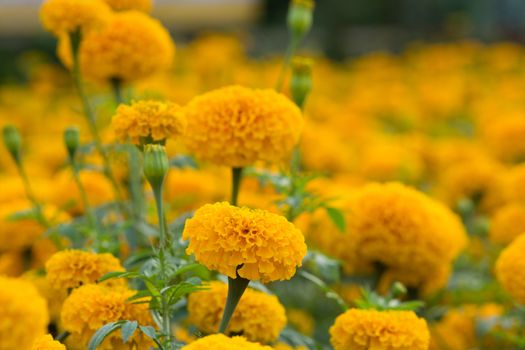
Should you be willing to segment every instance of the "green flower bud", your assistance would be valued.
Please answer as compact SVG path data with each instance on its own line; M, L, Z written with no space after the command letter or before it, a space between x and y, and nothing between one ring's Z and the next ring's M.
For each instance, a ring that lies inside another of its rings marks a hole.
M394 282L391 288L391 292L393 297L398 298L403 296L407 294L407 289L402 283L395 281L397 282Z
M19 164L21 160L21 145L22 141L21 136L18 130L15 126L11 125L6 125L3 129L3 135L4 143L6 147L10 154L17 164Z
M77 127L69 127L67 128L66 128L63 135L66 148L68 152L68 155L71 161L74 161L80 142L79 131Z
M288 26L293 38L296 40L300 40L308 33L312 26L313 20L313 16L314 0L292 0L288 13L288 19L287 17Z
M149 144L144 147L144 174L151 186L155 189L159 187L163 184L165 177L169 169L169 163L165 148L164 146L156 144Z
M313 62L311 59L300 57L298 57L293 60L292 65L292 76L290 84L292 97L294 101L298 106L302 108L306 99L310 92L312 88L312 68Z

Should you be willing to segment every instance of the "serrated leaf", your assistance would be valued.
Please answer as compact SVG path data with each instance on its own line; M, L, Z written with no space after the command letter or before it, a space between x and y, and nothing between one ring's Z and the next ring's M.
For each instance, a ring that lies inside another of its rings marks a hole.
M339 209L331 207L325 207L325 209L332 222L336 225L339 230L344 233L345 232L346 224L345 219L343 214Z
M101 345L105 338L110 334L120 328L125 321L115 321L117 322L112 322L105 325L98 329L92 336L88 345L88 350L96 350L99 345Z
M138 322L136 321L127 321L122 325L121 330L121 335L124 342L125 343L127 343L136 330L138 326Z

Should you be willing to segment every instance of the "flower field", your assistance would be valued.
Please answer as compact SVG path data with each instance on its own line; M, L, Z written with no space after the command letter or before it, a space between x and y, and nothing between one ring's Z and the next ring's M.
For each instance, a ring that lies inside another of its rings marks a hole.
M227 34L203 34L185 44L175 42L166 28L150 14L150 0L44 0L40 9L41 26L55 37L57 64L36 53L25 53L20 63L26 74L26 82L0 85L0 124L3 142L0 148L0 350L176 350L448 350L525 349L525 162L525 47L510 43L483 44L473 41L410 45L400 53L371 53L337 63L303 48L316 16L313 0L291 0L287 16L288 50L282 55L255 58L247 54L247 41Z

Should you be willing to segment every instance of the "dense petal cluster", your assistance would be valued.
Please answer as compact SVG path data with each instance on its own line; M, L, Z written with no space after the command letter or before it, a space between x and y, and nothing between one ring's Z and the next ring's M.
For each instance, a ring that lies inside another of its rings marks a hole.
M102 25L111 15L111 11L108 5L102 0L45 0L40 11L40 17L44 28L52 32L56 35L61 35L75 32L80 29L84 30L93 28Z
M230 338L222 334L215 334L204 337L185 346L180 350L211 350L209 349L218 350L271 350L272 348L268 346L264 346L257 343L253 343L246 340L245 338L238 336Z
M241 334L250 341L265 343L275 341L286 324L285 309L280 303L276 296L269 295L252 289L247 289L240 300L231 319L228 327L226 331L227 335ZM227 285L221 282L210 282L209 289L192 293L188 299L188 306L189 322L195 325L201 331L206 334L217 333L226 302L228 289Z
M520 304L525 304L525 256L523 253L525 250L525 235L523 234L519 236L509 245L502 251L496 262L495 269L496 278L506 291Z
M0 313L1 317L0 324L0 350L26 349L30 349L33 341L47 332L47 327L49 320L46 300L40 296L36 288L29 282L19 279L9 278L0 276Z
M306 254L306 246L302 233L291 223L281 216L266 211L235 207L225 202L207 204L196 211L194 217L186 221L182 239L189 239L188 254L194 254L197 260L212 270L216 270L232 278L241 277L252 280L259 280L264 283L272 281L289 279L295 274L296 268L302 264L302 260Z
M164 142L167 138L180 136L184 133L186 122L182 114L178 105L170 102L163 102L146 100L135 102L130 105L120 105L117 110L116 114L112 120L112 124L116 137L124 142L130 139L133 143L138 144L156 142Z
M144 12L150 12L152 7L152 0L104 0L113 10L118 11L136 10Z
M355 350L370 349L401 350L426 350L429 348L430 336L426 321L417 317L415 313L411 311L384 311L351 309L336 318L335 324L330 329L330 341L335 350Z
M291 150L297 144L302 128L303 122L301 112L287 97L272 90L256 90L240 86L229 86L206 93L195 98L186 106L185 111L188 122L186 141L187 148L200 159L221 165L233 167L241 167L249 165L259 160L271 162L276 162L284 159L289 156Z
M33 343L31 350L66 350L65 346L59 342L54 340L52 336L48 334L45 335L40 337Z
M140 12L134 11L128 11L115 14L103 29L91 32L83 38L80 50L80 62L82 71L85 77L92 80L106 82L112 79L117 79L128 82L146 77L169 68L173 60L175 50L174 45L168 32L159 21L155 20ZM64 57L66 64L68 59Z
M101 277L109 272L118 271L124 271L119 260L112 255L108 253L99 254L77 250L66 250L55 253L46 263L47 279L52 287L56 289L63 289L76 288L82 285L95 283ZM120 279L110 280L114 284L125 283L125 281Z
M140 324L145 326L153 324L149 311L149 307L147 303L142 303L136 304L128 302L129 298L137 293L124 287L109 287L104 285L89 284L80 287L74 290L64 303L62 310L61 317L62 326L76 337L85 347L95 331L107 323L120 320L135 320ZM120 332L116 332L109 335L98 349L104 350L121 349L129 349L128 345L123 344ZM130 339L138 344L137 348L142 349L148 349L152 344L151 340L138 332Z

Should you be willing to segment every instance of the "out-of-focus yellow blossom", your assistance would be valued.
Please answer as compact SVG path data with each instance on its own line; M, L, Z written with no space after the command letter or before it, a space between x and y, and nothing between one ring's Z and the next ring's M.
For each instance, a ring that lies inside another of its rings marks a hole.
M32 257L31 266L32 269L43 269L45 266L45 264L49 259L54 254L58 251L57 243L62 247L66 247L70 246L69 240L64 237L57 238L57 241L55 242L51 239L47 237L41 237L35 241L31 247L31 259Z
M489 237L492 242L505 245L513 241L516 237L525 232L525 205L518 203L510 203L504 206L503 206L496 211L491 219L490 224Z
M297 330L303 334L311 336L315 327L315 320L310 314L305 311L301 309L294 308L290 308L286 310L286 316L290 325L291 325Z
M0 275L12 277L18 277L23 273L24 269L24 258L21 252L15 251L8 251L10 252L0 253Z
M95 331L107 323L120 320L136 320L140 325L145 326L153 324L147 303L131 303L127 300L137 292L123 287L110 287L102 285L88 284L75 289L63 304L61 316L62 327L76 336L85 347ZM102 350L124 350L129 349L129 344L124 344L119 331L110 334L98 348ZM135 342L138 349L147 349L153 345L153 341L141 333L137 332L130 338L130 342Z
M525 121L521 112L521 110L513 115L506 115L481 121L480 124L483 128L482 132L482 136L490 150L500 159L508 161L523 161L525 158Z
M169 68L174 58L175 48L168 31L156 20L143 13L136 11L126 11L113 15L108 23L100 30L91 32L82 39L79 56L82 73L88 79L101 82L107 82L113 79L129 82L150 76ZM58 49L58 54L65 66L71 67L72 61L70 51L70 45L68 37L61 37Z
M523 253L525 249L525 233L519 236L502 251L497 260L495 266L495 274L498 281L503 287L507 293L511 295L518 303L525 304L525 256Z
M496 190L500 192L502 197L504 201L509 202L516 202L525 203L525 186L522 184L525 183L525 165L521 164L510 168L502 174L501 178Z
M50 197L49 201L58 207L68 211L71 215L75 216L82 215L85 210L80 191L74 179L73 174L68 171L64 171L56 176L56 181L54 185L55 191ZM88 202L91 207L96 207L110 201L114 198L114 192L111 184L107 178L101 173L93 171L80 171L79 178L86 192Z
M476 321L482 320L501 315L503 312L501 305L493 304L485 304L480 306L472 305L465 305L460 308L449 310L439 322L431 327L431 344L430 349L435 350L461 350L474 348L479 345L481 339L476 333Z
M0 329L0 350L26 349L30 349L33 342L39 337L47 333L47 327L49 320L46 300L41 297L37 290L30 282L19 279L4 277L0 276L0 312L1 316Z
M134 102L130 105L120 105L117 110L116 114L112 120L112 126L117 138L125 143L129 138L135 144L141 144L157 142L164 143L167 138L177 137L183 135L186 124L185 120L179 106L170 102L164 102L148 100Z
M71 288L76 288L82 285L95 283L101 277L109 272L120 271L125 271L118 259L108 253L99 254L77 250L65 250L56 253L46 262L47 279L52 288L65 290ZM104 283L114 285L125 285L125 280L121 279L114 279Z
M102 0L45 0L40 11L40 17L44 28L58 36L65 34L72 33L80 29L84 31L101 25L108 20L111 15L111 11L108 5Z
M181 341L187 344L191 343L197 339L197 337L189 332L187 328L182 327L178 326L174 326L173 333L174 337L179 341Z
M255 342L268 343L275 341L286 324L285 309L280 303L276 296L269 295L252 289L247 289L241 298L235 310L225 333L227 335L242 334L247 340ZM189 322L197 326L199 330L206 334L212 334L217 332L225 306L228 290L228 286L221 282L210 282L209 289L192 293L188 299L188 306Z
M294 347L288 344L280 342L281 343L274 344L272 348L275 350L308 350L308 348L304 346L298 346Z
M270 162L277 162L289 157L292 149L298 141L303 123L301 112L288 98L270 89L256 90L240 86L229 86L206 93L195 98L184 108L188 124L186 135L186 145L189 151L195 154L199 159L222 165L233 167L241 167L253 164L259 160Z
M42 336L37 339L36 339L31 348L31 350L66 350L65 346L59 342L54 340L52 336L48 334Z
M216 270L232 278L241 277L252 280L259 280L264 283L272 281L290 279L295 273L297 267L302 265L302 260L306 254L306 247L302 233L291 223L283 217L266 211L235 207L225 202L206 205L197 210L192 218L186 221L183 233L183 239L190 241L187 250L187 254L195 254L196 260L213 270Z
M211 350L209 349L218 350L271 350L272 348L268 346L263 346L258 343L254 343L247 341L244 337L238 336L230 338L222 334L216 334L212 335L209 335L193 342L190 344L185 346L180 350Z
M25 273L22 278L32 283L37 289L40 295L46 299L48 308L48 312L50 317L50 321L56 323L60 320L60 314L63 302L64 302L67 296L67 291L63 289L59 290L52 287L44 274L42 274L35 270L32 270Z
M152 5L152 0L104 0L113 10L118 11L137 10L148 13L151 11Z
M382 311L370 310L350 309L343 314L337 317L335 323L330 329L331 343L335 350L362 349L382 349L411 350L426 350L429 348L430 336L426 321L422 318L418 318L414 312L410 311Z

